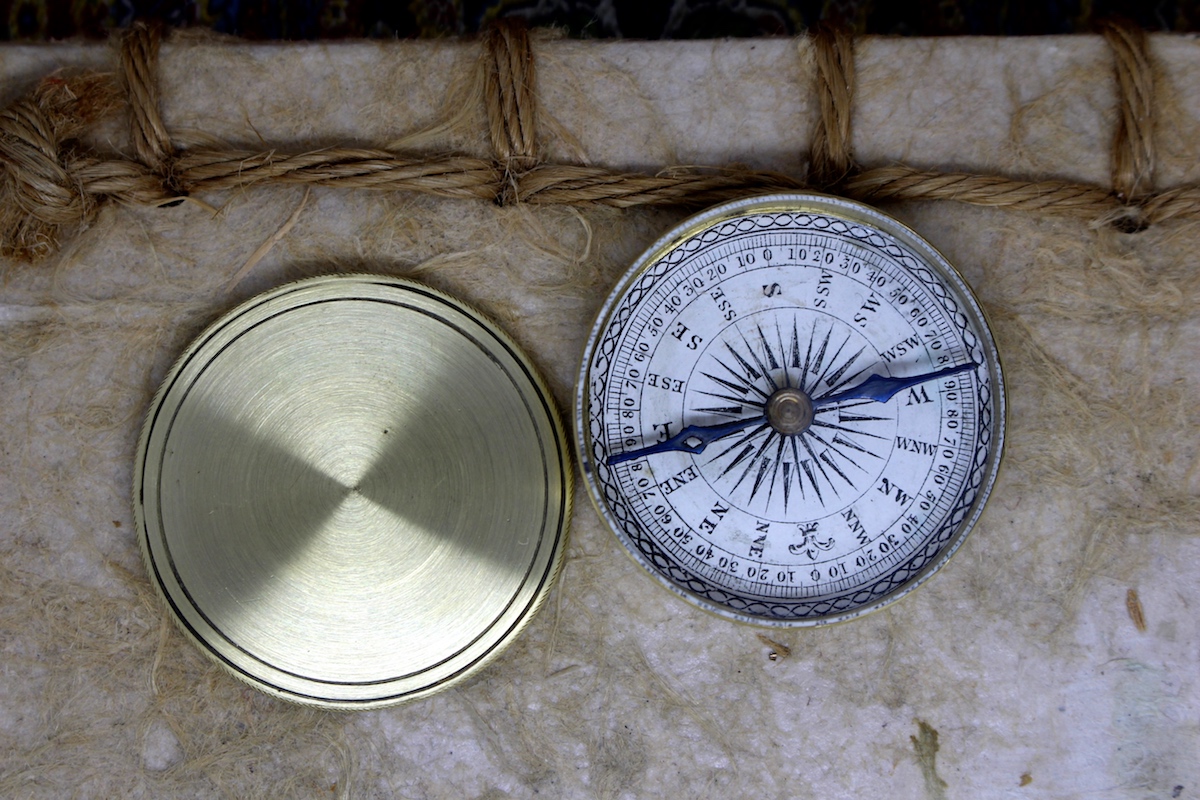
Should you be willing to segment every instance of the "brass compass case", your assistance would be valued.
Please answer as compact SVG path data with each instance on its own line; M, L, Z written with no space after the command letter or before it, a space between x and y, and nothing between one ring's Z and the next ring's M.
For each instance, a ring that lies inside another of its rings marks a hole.
M341 709L378 707L429 694L474 674L512 641L538 609L559 573L570 513L571 472L565 435L550 393L525 355L492 322L456 299L404 279L358 275L314 278L282 287L250 300L208 328L175 363L152 405L140 441L134 479L135 514L148 571L180 626L204 652L245 682L287 700Z
M610 294L588 339L577 389L576 433L585 480L596 508L634 560L670 590L702 609L739 621L772 626L811 626L843 621L889 604L925 581L951 557L973 527L992 488L1003 445L1006 401L999 357L984 314L963 278L932 246L899 222L862 204L818 194L780 194L736 201L706 211L672 229L635 262Z

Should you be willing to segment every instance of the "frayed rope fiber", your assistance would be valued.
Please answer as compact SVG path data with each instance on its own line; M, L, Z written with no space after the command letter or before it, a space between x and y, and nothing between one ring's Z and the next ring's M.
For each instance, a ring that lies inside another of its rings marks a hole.
M1132 231L1177 218L1200 219L1200 185L1154 191L1154 68L1144 31L1120 24L1107 25L1103 33L1114 55L1119 118L1111 150L1112 187L986 175L935 172L898 165L862 169L850 150L855 75L852 37L838 28L822 28L814 37L819 108L807 178L736 168L667 167L656 174L624 173L598 167L542 162L536 135L536 61L526 28L508 22L492 28L482 39L485 100L493 160L457 155L432 156L384 150L337 147L301 152L176 148L158 110L157 65L159 30L137 23L121 37L121 80L92 75L72 79L50 78L0 113L0 254L33 261L55 253L61 238L88 224L105 202L162 207L205 192L283 183L413 192L499 203L631 206L648 205L703 206L757 192L813 188L867 201L940 200L1075 217ZM136 159L82 149L78 139L89 126L125 107Z

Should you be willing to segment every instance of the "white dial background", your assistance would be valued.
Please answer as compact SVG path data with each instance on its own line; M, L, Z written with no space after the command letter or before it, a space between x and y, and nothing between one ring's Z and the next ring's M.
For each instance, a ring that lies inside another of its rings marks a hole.
M708 609L758 621L803 622L845 617L887 601L955 548L994 464L993 372L999 377L993 344L961 279L912 247L869 226L825 214L772 212L721 218L635 270L609 301L593 335L580 387L583 458L599 508L636 558L676 590ZM763 421L713 442L700 454L676 451L647 454L609 466L608 458L662 442L689 425L708 426L763 415L767 397L786 386L803 390L817 405L812 425L800 434L781 435ZM821 398L859 386L871 376L910 377L971 363L979 368L905 388L887 402L853 398L821 407Z

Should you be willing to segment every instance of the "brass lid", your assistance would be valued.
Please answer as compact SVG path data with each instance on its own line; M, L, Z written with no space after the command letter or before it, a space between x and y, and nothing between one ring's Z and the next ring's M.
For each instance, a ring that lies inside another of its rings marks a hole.
M569 521L572 478L563 430L552 396L526 356L496 326L468 306L435 290L398 278L356 275L319 277L278 288L246 302L205 331L174 365L151 406L139 443L134 478L135 514L148 571L181 627L203 651L244 681L287 700L336 708L376 708L432 693L467 678L498 654L529 622L558 576Z

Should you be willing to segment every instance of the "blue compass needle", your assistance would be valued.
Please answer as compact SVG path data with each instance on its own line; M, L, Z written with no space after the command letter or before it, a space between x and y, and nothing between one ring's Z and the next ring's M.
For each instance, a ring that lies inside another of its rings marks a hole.
M925 382L946 377L976 369L979 365L971 361L970 363L909 377L887 377L873 374L856 387L812 400L813 408L819 408L854 399L864 399L886 403L897 393Z
M708 426L690 425L666 440L641 448L610 456L606 459L606 464L611 467L630 460L662 452L679 451L695 454L702 453L710 443L756 425L769 426L768 417L765 413L743 419ZM886 377L874 374L855 387L820 398L811 400L812 408L817 409L849 400L862 399L885 403L901 391L929 381L947 377L976 369L980 364L972 362L965 364L908 377Z
M757 424L768 425L766 413L757 416L711 426L689 425L677 434L663 441L640 449L609 456L606 462L608 466L614 466L623 462L644 456L667 451L681 451L699 455L712 442Z

